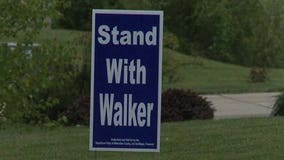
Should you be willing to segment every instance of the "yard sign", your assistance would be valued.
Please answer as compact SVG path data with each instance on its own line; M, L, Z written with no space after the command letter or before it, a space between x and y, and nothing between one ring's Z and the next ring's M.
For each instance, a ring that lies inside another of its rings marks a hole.
M131 151L154 152L159 152L160 146L160 128L161 106L162 43L163 23L163 12L159 11L142 11L120 10L93 10L92 57L91 101L90 134L90 150L101 151Z

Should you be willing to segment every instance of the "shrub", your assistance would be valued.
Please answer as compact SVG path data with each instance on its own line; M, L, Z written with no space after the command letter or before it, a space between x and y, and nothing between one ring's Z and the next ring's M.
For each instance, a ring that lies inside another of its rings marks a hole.
M284 116L284 93L280 95L276 101L273 107L272 114L272 116Z
M91 50L90 46L92 45L91 39L92 39L91 35L93 35L89 32L84 32L77 40L76 38L77 45L81 47L80 54L82 60L81 61L81 67L80 72L76 80L79 85L80 83L80 91L81 95L88 95L90 94L90 90L91 70Z
M214 109L210 106L213 105L204 98L200 96L196 93L189 90L173 89L169 89L162 93L162 120L163 122L170 121L181 121L185 120L204 119L212 119L214 116Z
M178 37L173 34L174 33L169 32L165 32L164 35L164 39L163 43L164 47L171 49L176 50L179 48L179 41Z
M162 73L163 71L164 80L168 81L170 83L177 82L179 79L180 78L177 72L179 67L182 66L181 62L173 56L170 55L170 53L164 52L163 59L163 68Z
M78 74L78 68L76 65L76 58L75 49L69 46L73 46L66 43L66 45L49 42L33 50L31 55L27 55L24 49L20 46L14 50L8 49L4 46L1 47L0 54L0 62L2 59L4 63L0 63L0 67L2 71L0 70L1 75L0 80L0 98L5 100L7 106L5 112L7 118L13 121L29 123L45 123L50 121L57 120L62 112L66 110L67 106L71 105L73 101L79 94L77 85L75 79Z
M68 123L73 125L80 124L88 125L89 124L90 110L90 97L88 96L82 96L80 97L79 97L72 107L68 108L67 112L65 114L68 120Z
M265 82L268 78L268 74L266 69L262 67L255 67L251 69L250 74L250 78L251 82L256 83Z
M79 95L78 96L73 99L75 99L72 104L68 106L64 112L63 112L58 120L59 123L63 124L74 125L81 124L85 125L89 124L90 103L89 100L90 88L91 70L91 47L90 49L91 43L91 33L87 32L81 35L78 39L75 39L75 42L80 46L80 70L75 79L75 82L77 86Z
M4 113L6 107L6 103L4 102L2 103L0 103L0 123L5 121L6 119Z
M185 67L192 66L196 66L200 67L204 65L202 59L198 58L200 57L192 56L185 56L173 50L166 48L164 48L163 51L163 71L162 69L163 75L163 82L174 83L182 79L183 75L183 73L179 73L180 68Z

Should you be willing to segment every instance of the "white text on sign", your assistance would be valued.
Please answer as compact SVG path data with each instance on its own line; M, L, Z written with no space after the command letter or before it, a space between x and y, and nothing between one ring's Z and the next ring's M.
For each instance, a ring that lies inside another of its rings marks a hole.
M152 29L153 30L150 30L145 33L142 31L132 31L124 30L120 31L117 26L116 26L111 29L110 28L108 25L101 25L100 27L99 25L98 32L99 36L98 38L98 42L103 45L107 45L107 44L111 43L115 45L141 45L156 46L157 44L157 27L153 26Z
M129 84L127 83L134 84L146 84L146 69L144 65L141 65L141 61L140 59L132 60L129 62L128 63L128 59L112 59L106 58L106 62L107 74L108 83L110 84L114 82L119 85L122 81L121 79L123 79L123 82L125 84ZM122 75L123 73L123 77Z
M100 93L99 96L101 126L118 126L141 127L151 127L151 115L154 107L154 103L133 102L133 94L124 94L123 102L116 101L116 95L113 93ZM107 74L107 80L108 84L121 84L119 83L127 84L129 83L133 85L145 85L146 83L147 71L145 66L141 64L141 59L133 59L131 60L119 58L107 58L105 59Z
M142 102L138 103L139 102L133 102L132 94L124 94L124 102L118 102L120 101L115 102L115 95L113 94L104 94L100 93L99 95L100 103L100 109L101 125L103 126L107 125L108 126L112 126L112 125L116 126L143 127L150 127L151 125L151 113L153 110L154 103L148 103L146 104Z

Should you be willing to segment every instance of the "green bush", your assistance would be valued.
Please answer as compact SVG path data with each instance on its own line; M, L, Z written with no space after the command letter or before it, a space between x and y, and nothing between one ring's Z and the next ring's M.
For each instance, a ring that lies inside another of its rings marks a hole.
M180 60L179 60L173 56L169 55L172 53L169 53L165 51L164 50L163 59L163 70L162 70L164 78L163 80L168 81L170 83L171 83L175 82L179 80L179 76L177 72L179 67L181 67L182 64Z
M169 89L165 91L164 91L162 95L162 120L163 122L172 121L195 120L193 119L212 119L214 116L214 109L210 106L212 106L212 104L204 98L196 93L189 90L173 89Z
M164 32L163 38L164 36L163 43L164 47L171 49L176 50L179 48L179 41L178 37L173 34L174 33L168 32Z
M0 66L1 70L0 85L1 88L0 93L0 97L7 105L5 112L7 119L13 121L29 123L44 123L56 120L61 116L62 112L66 111L66 108L73 103L73 99L78 96L78 86L75 80L79 72L77 65L75 49L71 47L73 45L67 44L59 44L55 42L48 42L50 43L43 44L39 47L32 50L32 54L28 54L25 48L20 45L14 50L12 50L6 46L1 46L0 51Z
M84 33L83 33L77 41L78 42L80 46L82 46L80 54L82 56L81 67L80 72L76 80L76 83L80 85L79 90L80 88L80 96L76 97L75 101L71 106L67 108L66 112L64 112L64 116L68 119L68 124L73 125L80 124L87 125L89 124L90 110L90 84L91 74L90 76L91 70L91 47L90 49L91 43L91 34L88 32Z
M68 120L68 124L75 125L80 124L87 125L89 124L90 112L90 97L88 96L82 96L78 98L72 106L68 108L64 115Z
M4 114L5 109L6 107L6 103L4 102L2 103L0 103L0 124L6 120L6 118Z
M179 69L179 68L187 66L203 66L203 61L197 57L192 57L188 58L188 57L181 58L181 57L177 55L179 53L167 48L164 48L163 51L163 71L162 69L163 75L163 82L174 83L180 80L182 77L180 73L178 73Z
M276 101L273 107L272 116L284 116L284 93L280 95Z
M265 82L268 78L268 74L266 69L262 67L255 67L251 69L250 74L250 78L251 82L256 83Z
M88 96L89 96L90 92L90 88L91 70L91 46L90 48L92 42L91 41L92 37L90 36L93 35L89 32L84 32L76 41L81 48L80 52L81 60L80 65L81 63L80 72L77 79L77 83L81 85L80 87L80 91L81 95Z

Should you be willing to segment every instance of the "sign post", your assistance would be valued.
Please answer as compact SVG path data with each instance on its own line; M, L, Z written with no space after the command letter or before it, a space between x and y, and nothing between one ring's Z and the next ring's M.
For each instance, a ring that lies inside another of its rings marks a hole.
M152 152L160 152L161 96L162 62L163 13L163 11L144 11L122 10L93 10L92 43L92 67L91 90L90 145L90 150L95 151L129 151Z

